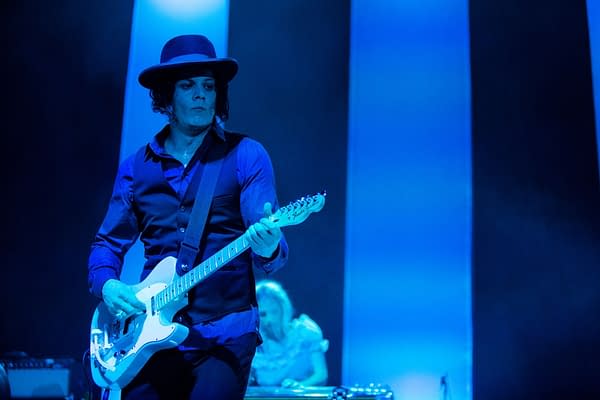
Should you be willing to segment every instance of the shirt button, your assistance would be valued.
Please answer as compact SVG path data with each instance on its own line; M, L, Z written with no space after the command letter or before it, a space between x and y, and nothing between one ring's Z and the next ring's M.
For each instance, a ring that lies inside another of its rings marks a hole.
M185 232L185 227L180 227L179 230L182 234L183 233Z

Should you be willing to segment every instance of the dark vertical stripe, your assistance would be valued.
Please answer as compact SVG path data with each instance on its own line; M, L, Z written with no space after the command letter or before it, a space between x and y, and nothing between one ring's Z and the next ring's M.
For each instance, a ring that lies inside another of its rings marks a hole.
M0 352L18 350L41 356L69 355L79 359L89 343L88 328L95 300L87 293L86 266L90 243L104 213L117 167L123 104L123 93L127 62L132 1L88 2L62 0L50 2L14 2L0 13L0 35L3 39L2 84L4 96L2 111L3 174L1 240L3 252L1 303Z
M588 35L584 1L492 2L473 0L470 9L472 50L474 223L473 230L474 348L474 397L478 399L535 398L587 398L590 393L600 394L600 374L596 365L600 355L598 268L600 264L600 204Z
M294 0L283 2L258 2L232 1L230 5L229 40L228 54L240 61L240 72L231 85L231 117L227 127L241 130L261 141L270 153L275 167L279 197L282 205L300 196L326 189L328 193L325 209L301 225L284 231L290 243L290 260L288 266L272 277L282 282L289 290L292 301L299 313L306 313L318 322L331 344L327 356L331 384L340 383L343 294L344 242L344 222L346 186L347 114L349 1Z

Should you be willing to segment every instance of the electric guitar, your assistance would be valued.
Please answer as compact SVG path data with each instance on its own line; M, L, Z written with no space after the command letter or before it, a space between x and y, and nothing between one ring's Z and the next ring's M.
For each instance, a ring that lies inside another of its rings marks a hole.
M98 305L92 317L90 341L90 359L92 376L95 383L103 389L119 390L125 387L137 374L152 355L160 350L175 347L187 337L189 329L185 326L172 321L175 314L187 305L187 292L250 247L246 232L212 256L181 276L176 273L176 257L165 257L143 281L133 286L137 298L146 305L146 311L124 318L117 318L110 313L106 305L102 302ZM282 227L299 224L306 220L311 213L321 211L325 202L325 194L304 197L280 209L268 218L278 226Z

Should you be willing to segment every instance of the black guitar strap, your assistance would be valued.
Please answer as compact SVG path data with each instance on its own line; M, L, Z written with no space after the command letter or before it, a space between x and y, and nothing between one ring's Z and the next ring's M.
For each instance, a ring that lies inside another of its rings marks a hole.
M190 216L189 222L186 233L180 247L177 259L176 268L178 274L183 275L194 267L194 262L198 253L202 234L206 221L216 185L224 159L226 144L222 142L218 141L215 145L214 151L210 153L211 159L203 168L194 203Z

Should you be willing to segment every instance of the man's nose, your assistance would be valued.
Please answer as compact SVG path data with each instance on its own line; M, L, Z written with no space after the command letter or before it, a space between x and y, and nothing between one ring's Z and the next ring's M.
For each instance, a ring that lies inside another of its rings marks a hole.
M202 89L198 88L197 88L194 93L194 99L205 99L205 95Z

